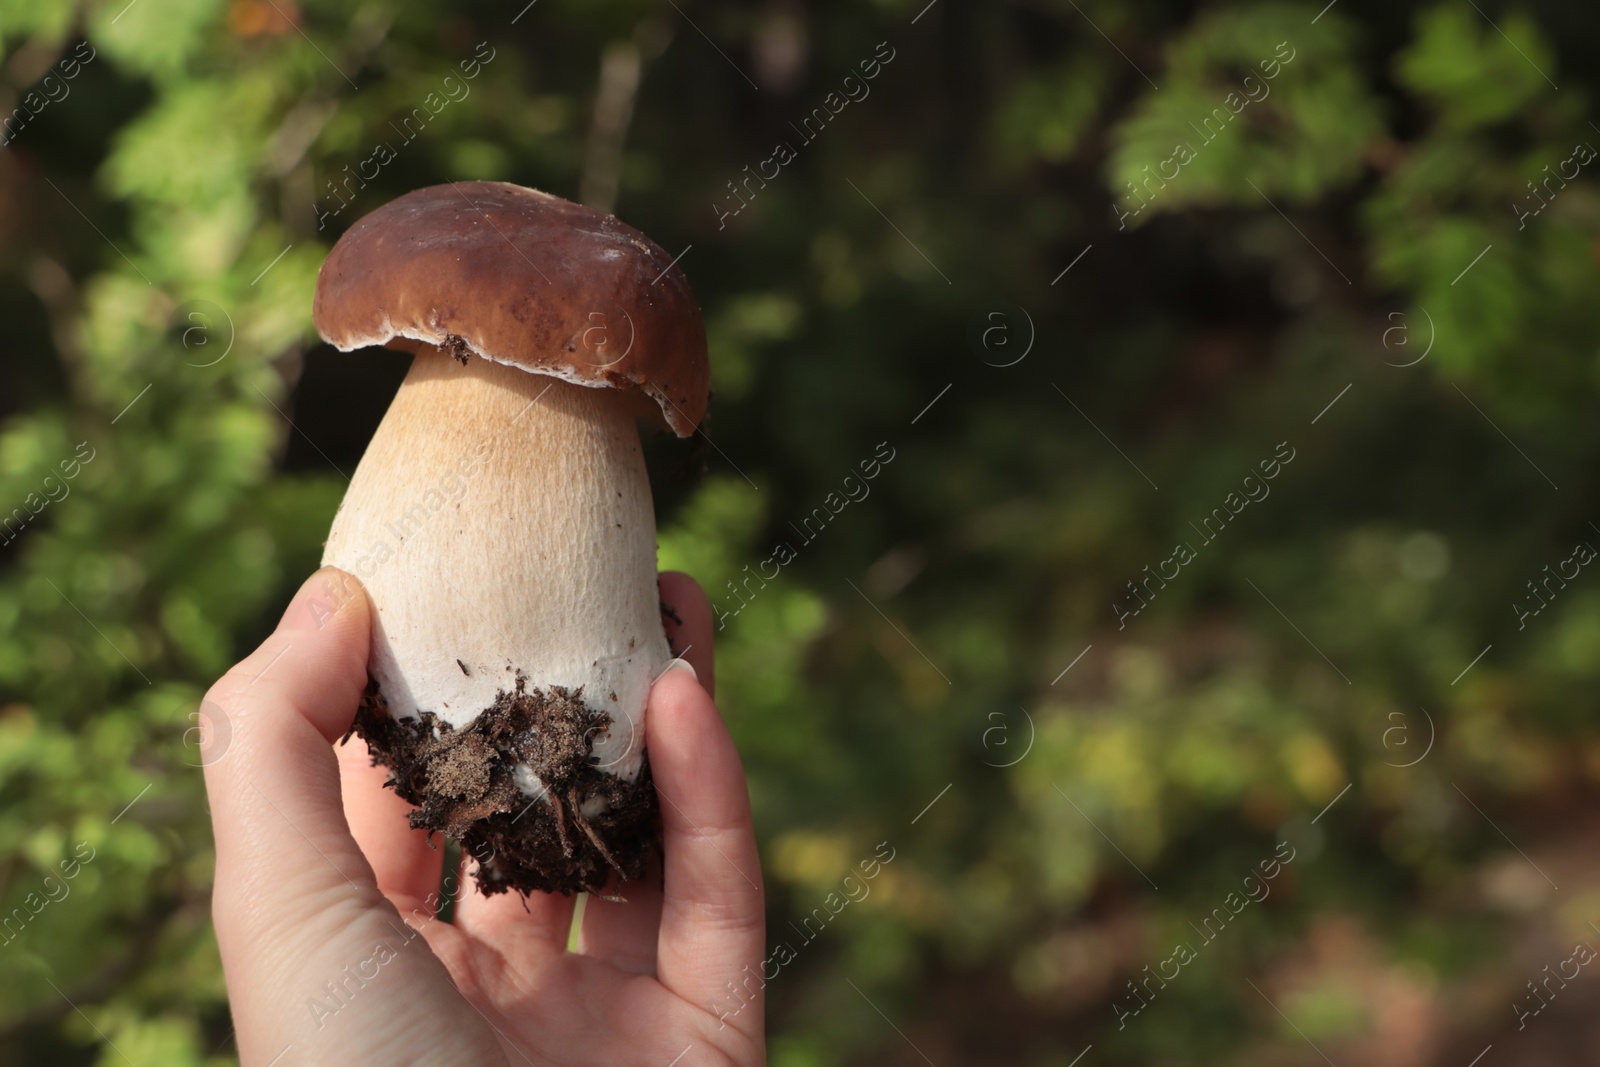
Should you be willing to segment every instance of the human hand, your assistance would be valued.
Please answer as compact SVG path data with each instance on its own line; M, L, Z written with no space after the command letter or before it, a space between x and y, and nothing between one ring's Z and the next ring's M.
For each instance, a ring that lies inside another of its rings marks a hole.
M370 604L353 577L326 568L303 585L272 637L213 686L206 699L213 723L202 749L217 851L213 912L244 1067L377 1064L691 1067L763 1064L764 1005L758 989L741 1009L727 988L749 966L759 974L765 937L762 883L742 766L712 699L710 609L703 591L685 574L661 575L662 598L684 621L668 624L668 636L695 670L668 669L650 691L645 737L664 820L664 887L649 880L621 886L626 903L588 899L576 953L567 951L575 901L549 894L481 896L462 871L452 922L436 920L443 850L407 824L408 805L383 786L387 770L372 767L360 738L339 748L367 682Z

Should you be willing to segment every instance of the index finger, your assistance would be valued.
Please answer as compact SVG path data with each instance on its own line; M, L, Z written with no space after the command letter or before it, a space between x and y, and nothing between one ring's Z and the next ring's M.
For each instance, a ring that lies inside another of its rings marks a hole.
M694 578L682 572L667 571L660 573L658 580L665 632L674 655L687 660L692 665L703 689L714 698L715 689L711 609L708 598Z
M711 699L688 670L668 670L652 689L646 722L647 748L661 805L664 840L664 896L657 955L657 976L662 985L696 1006L717 1015L738 1015L726 1021L747 1033L760 1033L764 1021L758 993L751 1005L725 1004L728 985L751 967L760 970L765 932L764 891L745 777L733 741Z

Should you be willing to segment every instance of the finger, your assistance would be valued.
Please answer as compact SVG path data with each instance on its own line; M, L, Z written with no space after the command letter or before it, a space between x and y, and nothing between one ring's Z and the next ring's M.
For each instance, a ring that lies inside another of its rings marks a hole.
M613 892L620 900L591 895L584 908L577 951L628 971L643 974L655 974L663 896L659 883L653 875L618 887ZM659 576L660 596L664 606L663 621L673 653L687 660L704 683L710 681L713 668L710 605L695 579L680 572L664 572Z
M458 902L453 923L470 936L481 941L492 943L513 939L538 941L541 946L565 950L570 939L576 897L534 891L525 896L514 890L486 897L478 889L470 871L472 860L464 861L461 876L461 896Z
M578 950L637 973L653 973L662 894L647 880L628 884L617 891L626 904L591 894L586 902ZM525 901L513 892L486 899L468 886L457 912L456 925L480 937L495 937L517 930L565 947L569 941L576 898L541 893L531 894ZM709 604L696 582L687 575L669 571L660 576L660 599L671 614L663 611L663 623L672 648L709 676L712 669Z
M413 807L386 786L390 772L382 765L374 766L368 746L362 738L353 737L337 749L343 806L351 833L375 873L378 888L402 915L432 916L437 913L444 851L444 839L410 827L409 817Z
M612 887L608 897L594 895L588 896L583 913L577 952L636 974L655 974L663 895L656 873L652 871L642 879Z
M570 940L576 897L535 891L524 896L515 889L487 897L478 889L473 872L477 861L464 853L459 878L461 886L452 924L475 939L493 944L502 944L509 939L536 941L541 948L565 950Z
M209 731L201 750L217 845L213 911L241 1052L246 1061L267 1062L289 1045L310 1049L331 1036L326 1030L380 1026L385 1001L374 996L345 1001L332 991L358 989L380 965L387 981L421 998L454 996L448 973L379 892L375 876L344 819L338 764L331 743L348 731L366 683L371 618L365 592L348 575L326 568L303 585L274 634L213 687L207 697L210 721L226 727ZM403 1020L391 1032L417 1029L413 1020ZM425 1043L428 1030L410 1036Z
M213 716L228 724L227 749L215 752L209 745L201 751L217 840L218 879L261 891L292 877L301 890L348 896L377 886L344 818L337 764L331 744L349 728L365 686L370 624L365 593L337 571L325 570L312 577L296 595L275 632L255 652L227 673L206 695ZM265 892L260 904L273 907L284 894ZM293 909L293 901L276 905Z
M663 614L664 627L674 655L687 659L694 668L703 688L714 697L715 693L711 608L705 593L692 577L681 572L661 572L659 579L661 603L673 611L673 615Z
M665 862L664 899L658 950L658 977L664 986L699 1007L710 1008L727 996L726 987L749 966L760 972L764 934L764 897L746 782L734 744L713 702L686 669L669 670L652 689L647 718L647 744L662 809ZM762 1018L758 995L753 1009L741 1012L735 1025L747 1033L759 1032Z

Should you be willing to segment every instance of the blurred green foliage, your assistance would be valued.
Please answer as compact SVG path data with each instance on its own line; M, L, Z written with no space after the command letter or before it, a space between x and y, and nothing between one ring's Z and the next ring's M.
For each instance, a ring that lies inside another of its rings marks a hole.
M641 0L405 5L352 0L0 0L0 116L38 109L0 148L0 522L17 507L39 515L0 541L0 916L30 916L0 938L0 1063L232 1063L225 992L209 927L210 836L194 743L200 693L257 639L316 559L349 470L386 403L316 341L309 315L317 268L340 229L401 191L450 179L503 178L576 198L589 159L602 49L632 41L643 68L619 173L618 213L682 259L707 313L717 393L705 476L683 479L684 449L656 441L662 565L690 570L720 605L780 541L798 555L718 632L720 696L750 770L778 941L883 840L897 859L770 987L774 1064L923 1062L1064 1067L1092 1042L1094 1063L1295 1063L1317 1046L1364 1063L1466 1062L1485 1041L1517 1041L1508 1004L1538 967L1512 948L1578 938L1600 914L1600 877L1577 869L1600 774L1593 694L1600 670L1600 586L1586 573L1531 619L1528 582L1593 538L1599 201L1592 174L1548 181L1577 144L1600 142L1577 70L1594 69L1593 11L1575 3L1490 7L1031 0L662 6ZM1296 861L1125 1028L1112 1007L1285 839ZM884 40L896 59L725 227L714 205ZM1123 626L1112 607L1228 496L1283 441L1297 460ZM358 190L334 191L480 41L494 49L467 98L448 107ZM883 442L897 457L811 544L793 530ZM1283 46L1294 54L1244 107L1227 103ZM86 39L95 54L70 81L49 72ZM1562 873L1558 892L1525 867L1506 841ZM64 884L57 873L80 845L95 856ZM974 346L997 321L1012 348ZM1149 180L1183 143L1194 158ZM47 76L68 92L39 107Z

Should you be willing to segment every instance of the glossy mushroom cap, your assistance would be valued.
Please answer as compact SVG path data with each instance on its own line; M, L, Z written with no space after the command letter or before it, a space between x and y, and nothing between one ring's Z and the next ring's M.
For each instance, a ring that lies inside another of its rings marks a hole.
M407 347L406 341L432 344L464 361L472 355L585 386L634 387L658 402L666 424L681 437L690 436L700 424L709 402L709 369L703 320L686 278L663 249L614 217L529 188L499 182L464 182L423 188L403 195L363 217L338 240L321 269L314 301L314 321L323 338L345 352L372 345Z

